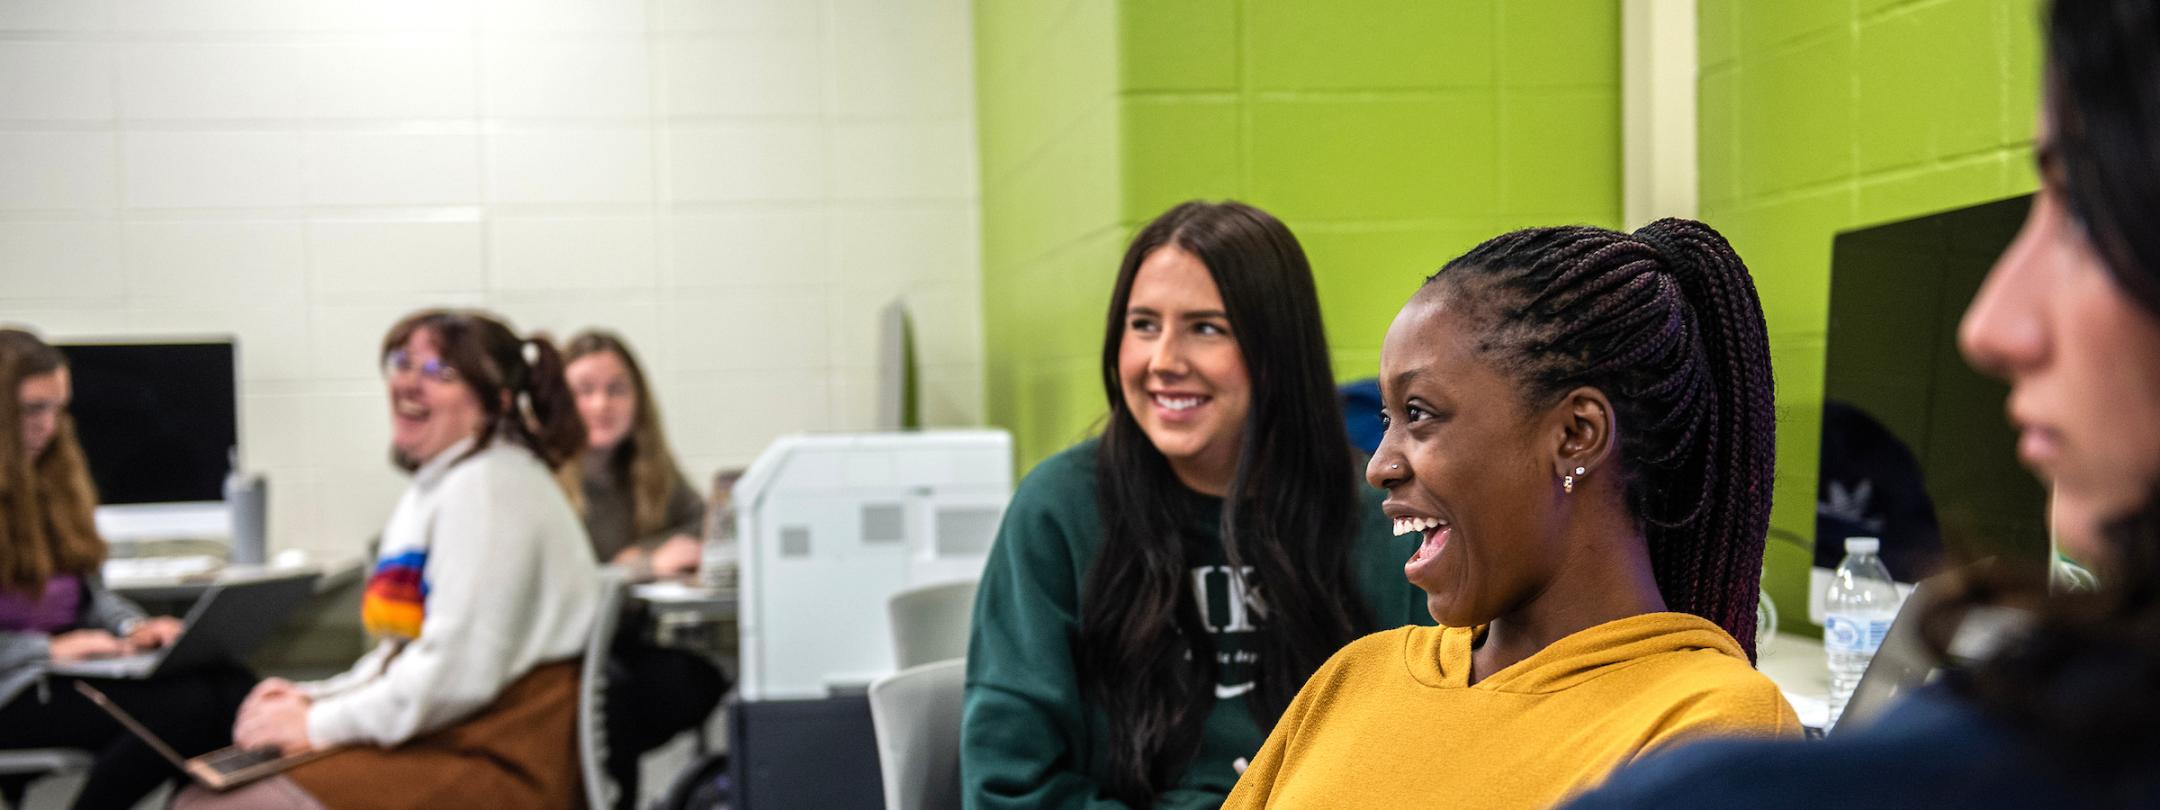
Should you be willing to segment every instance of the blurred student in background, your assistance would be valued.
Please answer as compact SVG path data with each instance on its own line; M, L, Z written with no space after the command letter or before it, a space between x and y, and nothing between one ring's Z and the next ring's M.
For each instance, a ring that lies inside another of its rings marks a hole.
M561 473L576 495L596 558L631 570L637 579L691 574L699 565L704 506L680 471L664 437L658 407L643 367L619 335L592 329L571 337L565 351L567 380L586 430L586 449ZM650 622L635 614L623 624L609 668L609 772L621 788L621 808L633 807L640 785L638 762L640 755L705 722L727 690L727 679L713 663L693 653L654 646L646 640Z
M1583 226L1521 230L1488 240L1428 278L1389 328L1380 360L1386 430L1365 477L1387 493L1386 514L1422 542L1403 571L1424 593L1438 628L1405 628L1365 637L1334 656L1304 687L1225 805L1235 808L1361 806L1545 807L1589 787L1646 750L1713 735L1800 736L1800 723L1774 683L1753 669L1759 582L1774 469L1773 391L1764 319L1747 269L1721 235L1701 223L1667 218L1630 234Z
M158 786L179 776L179 771L74 689L72 678L43 675L45 665L126 654L171 643L182 630L172 617L147 617L141 609L104 587L98 572L108 553L92 519L97 499L68 410L73 389L63 353L26 331L0 328L0 749L61 747L85 750L95 757L75 808L129 808ZM230 718L255 679L238 669L211 669L144 680L95 680L93 684L187 757L229 745ZM26 778L0 777L0 804L19 805Z
M962 791L970 808L1033 808L1118 802L1137 807L1216 807L1306 676L1340 646L1373 630L1429 619L1398 569L1416 543L1391 536L1374 494L1360 485L1337 400L1312 274L1300 245L1280 220L1244 204L1191 202L1174 207L1143 229L1130 246L1115 278L1100 368L1109 412L1104 432L1040 463L1024 480L1010 503L979 588L968 658L961 755Z
M575 735L577 664L593 620L600 580L582 527L552 472L584 446L584 432L563 377L561 357L546 338L521 339L493 316L477 312L430 310L413 314L392 327L381 346L394 462L414 477L383 531L378 561L363 595L362 620L379 644L344 673L315 683L264 680L241 707L232 732L237 744L296 752L336 746L339 750L273 778L222 795L191 787L178 800L181 807L475 807L572 808L582 804Z
M2020 431L2019 456L2053 490L2051 522L2064 550L2101 574L2098 593L2048 595L2046 572L1969 571L1943 608L1922 615L1924 632L1948 670L1939 681L1907 696L1869 726L1835 733L1814 745L1722 744L1691 747L1628 769L1579 807L1749 806L1754 807L1989 807L2160 806L2160 540L2160 232L2149 220L2160 207L2160 7L2148 0L2057 0L2046 13L2047 79L2035 146L2040 184L2025 224L1981 287L1960 325L1960 347L1973 366L2009 381L2008 417ZM2004 647L1981 654L1974 640L2005 636Z
M607 331L589 330L573 336L565 347L567 379L586 430L587 444L576 464L564 467L565 480L573 487L593 546L601 561L629 568L641 578L680 576L697 570L704 504L682 473L666 441L657 406L643 368L620 337Z

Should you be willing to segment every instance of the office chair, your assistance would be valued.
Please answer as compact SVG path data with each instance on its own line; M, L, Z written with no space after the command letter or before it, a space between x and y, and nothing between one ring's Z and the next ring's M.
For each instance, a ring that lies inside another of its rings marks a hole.
M580 669L577 732L581 768L588 807L594 810L610 810L616 806L615 801L619 788L609 776L607 768L608 747L606 713L607 669L627 587L627 578L614 568L602 568L600 576L600 597Z
M44 777L86 771L93 763L91 755L85 751L63 748L24 749L0 750L0 807L21 807L30 783Z
M899 669L965 656L966 652L977 585L973 580L913 588L895 593L888 601L888 612L895 652L894 665Z
M888 810L938 810L961 807L959 751L965 671L965 659L952 659L909 668L873 681L868 694L878 751L885 804Z

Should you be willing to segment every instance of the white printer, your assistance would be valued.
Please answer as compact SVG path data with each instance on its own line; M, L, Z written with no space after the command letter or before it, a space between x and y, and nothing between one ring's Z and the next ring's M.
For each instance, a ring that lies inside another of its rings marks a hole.
M739 696L744 701L808 699L858 691L895 668L885 605L892 594L912 587L979 578L1012 490L1011 436L1002 430L933 430L912 432L792 435L776 440L751 465L733 489L740 557L739 626L740 661Z

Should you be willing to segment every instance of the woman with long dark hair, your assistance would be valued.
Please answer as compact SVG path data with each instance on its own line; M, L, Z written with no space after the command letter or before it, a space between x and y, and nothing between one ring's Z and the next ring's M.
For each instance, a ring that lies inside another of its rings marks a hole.
M969 655L961 766L966 806L984 808L1094 805L1216 806L1305 677L1337 648L1365 632L1423 619L1416 593L1394 572L1412 544L1389 536L1374 499L1361 495L1333 384L1314 284L1301 248L1283 223L1250 205L1189 202L1173 208L1142 229L1125 254L1113 291L1102 355L1102 378L1109 411L1104 433L1044 461L1029 474L1012 499L980 585Z
M2148 220L2160 207L2160 8L2147 0L2056 0L2047 12L2048 82L2035 147L2041 183L2026 223L1984 283L1960 326L1960 346L1971 364L2010 382L2009 416L2018 429L2020 458L2053 490L2051 522L2064 549L2101 573L2098 592L2049 596L2040 572L1987 571L1964 574L1963 590L1924 616L1923 629L1948 668L1942 680L1907 697L1870 725L1810 746L1708 745L1681 750L1621 773L1607 790L1587 796L1581 807L1754 806L1912 807L1917 806L2160 806L2160 505L2160 232ZM2008 643L1973 662L1974 641L2008 627Z
M564 380L561 356L546 337L522 338L489 313L427 309L393 325L381 346L394 464L412 475L412 484L388 519L362 600L362 621L377 645L348 670L325 680L301 683L267 678L248 696L233 725L239 746L297 752L337 749L273 778L221 794L190 787L175 806L198 808L480 807L569 808L582 804L575 739L577 667L598 603L600 580L582 528L552 472L584 446L584 432Z
M108 551L93 521L97 498L68 410L73 388L64 354L27 331L0 328L0 749L62 747L88 751L95 758L75 808L127 808L180 772L76 690L72 678L45 674L46 665L121 654L172 643L182 625L172 617L149 617L133 603L105 588L98 573ZM209 752L230 743L228 719L255 679L239 669L216 668L143 680L96 680L96 686L187 757ZM0 777L0 804L18 805L27 777Z
M1441 626L1374 633L1339 652L1305 685L1225 807L1431 806L1542 807L1589 787L1645 750L1700 736L1736 734L1799 736L1800 724L1773 682L1752 668L1757 596L1773 474L1772 384L1763 316L1748 271L1720 234L1698 222L1668 218L1629 234L1588 227L1539 228L1499 235L1445 266L1403 307L1384 340L1380 366L1386 431L1365 475L1388 495L1383 509L1421 544L1403 569Z

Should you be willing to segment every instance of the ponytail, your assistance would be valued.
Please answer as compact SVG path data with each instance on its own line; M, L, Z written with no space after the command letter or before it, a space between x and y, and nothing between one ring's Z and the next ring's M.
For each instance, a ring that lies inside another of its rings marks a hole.
M1654 566L1668 600L1676 589L1689 593L1690 609L1725 626L1749 650L1751 661L1760 583L1761 547L1767 533L1775 466L1774 387L1764 315L1749 271L1725 238L1706 224L1668 217L1637 230L1634 235L1655 248L1679 283L1680 292L1695 316L1695 335L1701 347L1710 398L1701 462L1667 477L1667 485L1694 483L1699 494L1689 520L1662 522L1651 518L1649 530ZM1743 559L1733 556L1743 546L1754 550ZM1658 537L1686 531L1691 538Z
M521 358L527 365L521 393L525 412L520 420L530 437L529 447L551 468L557 468L574 458L586 443L586 432L564 373L566 363L561 353L544 333L537 333L524 342Z
M1522 383L1527 400L1543 406L1579 386L1595 387L1610 397L1621 425L1619 455L1628 506L1643 528L1660 594L1672 609L1700 616L1724 628L1753 659L1758 593L1774 471L1773 392L1765 323L1749 273L1725 239L1702 222L1666 218L1630 234L1583 226L1522 230L1488 240L1427 280L1455 289L1472 313L1489 321L1487 352L1497 367Z

